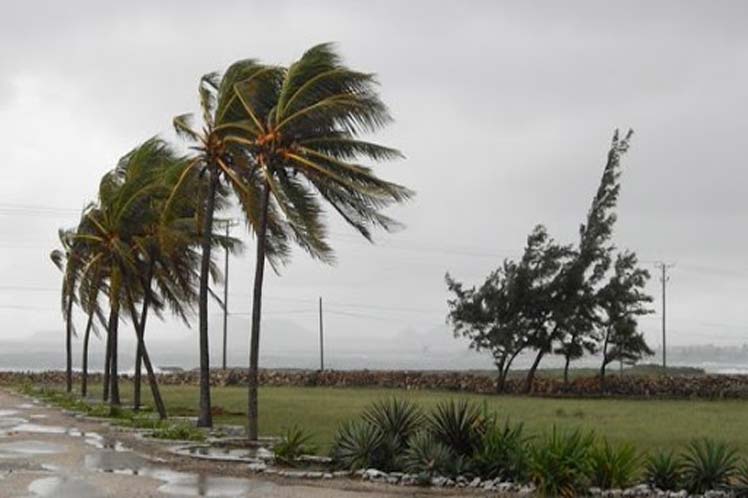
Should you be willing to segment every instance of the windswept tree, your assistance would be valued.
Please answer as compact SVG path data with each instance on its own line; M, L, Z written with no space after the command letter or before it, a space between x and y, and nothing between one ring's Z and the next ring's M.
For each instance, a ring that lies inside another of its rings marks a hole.
M568 365L581 348L588 347L596 339L590 335L595 332L596 307L595 296L596 290L610 265L611 239L616 218L615 209L620 191L620 178L621 158L628 150L633 131L629 130L623 138L616 129L613 136L600 184L588 213L586 221L580 228L580 241L573 254L560 270L551 287L550 314L548 318L552 331L535 344L536 356L527 376L525 390L529 392L532 388L535 373L543 357L554 350L554 344L566 340L566 349L562 343L561 350L566 356L566 378L568 378Z
M79 274L83 257L80 245L75 245L73 230L59 230L58 234L62 249L56 249L51 252L50 257L54 263L62 273L61 305L65 327L66 380L66 392L70 393L72 389L72 338L75 333L73 318L73 309L77 300L76 293Z
M203 240L200 292L201 380L200 425L210 425L207 310L210 245L207 238L211 231L216 199L222 181L236 193L250 228L257 236L257 246L250 343L248 433L250 439L258 439L257 396L262 291L266 259L275 268L287 261L291 243L295 243L313 257L325 262L333 262L332 247L327 243L322 200L326 202L365 237L370 240L372 227L391 228L397 224L381 212L383 208L408 198L413 194L404 187L379 179L369 168L358 163L361 158L377 161L402 157L396 150L361 140L360 135L380 128L392 119L376 91L374 75L347 69L329 43L313 47L288 68L262 65L253 60L240 61L232 65L221 78L215 74L206 75L201 81L200 90L203 124L201 128L193 127L188 115L175 118L176 131L197 145L193 166L211 179L205 202L202 228Z
M449 313L447 320L453 327L455 337L463 337L470 340L469 347L479 352L485 351L491 354L497 373L496 392L501 393L505 388L505 381L514 359L527 345L526 337L520 323L521 311L515 305L513 287L515 283L516 265L507 259L500 268L491 273L480 287L464 288L462 284L454 280L448 273L445 277L448 289L455 296L448 300Z
M75 236L77 242L84 245L89 257L81 278L81 286L93 289L106 289L109 308L107 359L109 364L109 401L112 406L120 405L117 356L119 324L123 316L129 315L135 326L138 351L145 365L155 404L160 416L165 419L166 413L143 337L144 322L135 309L135 303L147 294L151 297L151 307L158 309L162 302L154 298L147 287L144 268L150 265L153 251L147 246L154 236L154 227L159 221L159 212L155 207L159 196L166 197L172 189L163 182L164 170L180 160L161 140L151 139L122 158L114 169L106 174L100 183L98 203L85 212L84 220ZM168 285L169 292L163 294L165 299L176 301L183 297L177 281Z
M465 289L447 273L447 288L456 296L448 301L449 310L448 321L453 325L455 334L470 339L470 347L478 351L487 351L491 353L498 371L497 392L502 392L512 364L518 355L529 348L545 342L547 336L554 333L548 327L552 324L546 320L552 310L547 305L550 301L550 285L570 252L570 248L556 243L548 235L545 227L538 225L528 237L523 256L519 262L505 260L502 266L490 274L484 283L478 288Z
M201 251L198 300L199 314L199 349L200 367L198 427L212 427L210 385L210 363L208 325L208 306L211 276L216 273L212 265L212 248L217 242L213 229L215 214L225 202L229 192L233 191L250 222L258 219L260 210L259 187L257 180L258 166L253 152L257 125L246 110L238 91L240 84L253 87L262 96L281 79L283 69L262 65L251 59L234 62L223 75L214 72L203 76L198 85L202 122L200 126L195 126L192 114L184 114L176 117L173 124L178 135L192 144L194 154L176 182L166 210L171 211L171 204L177 199L198 195L199 203L197 215L197 228ZM267 253L273 263L284 260L289 255L286 231L274 219L276 214L270 209L265 215L268 232ZM196 176L202 179L197 190L193 189ZM256 229L255 224L250 223L250 229Z
M652 297L645 293L645 288L650 276L647 270L639 267L635 253L626 251L617 255L614 266L614 272L607 282L597 293L598 302L601 309L600 329L602 338L602 361L600 371L601 383L604 390L607 365L615 361L635 363L645 356L653 354L638 327L639 318L653 312L647 305L652 302Z
M245 143L251 152L252 162L250 177L259 194L256 209L246 210L250 225L256 229L257 246L250 345L248 418L248 436L252 441L258 438L258 372L262 293L265 261L268 256L268 241L272 240L271 220L275 220L294 242L313 257L325 262L333 262L333 251L328 243L322 202L326 202L349 224L368 240L372 239L372 228L392 229L397 223L381 212L384 207L407 200L413 194L406 187L378 178L370 168L358 163L362 158L375 162L403 157L397 150L361 140L361 134L378 130L392 120L376 89L376 80L373 74L355 71L345 66L330 44L321 44L311 48L287 68L268 69L269 76L244 80L236 86L236 94L248 118L246 125L251 137Z

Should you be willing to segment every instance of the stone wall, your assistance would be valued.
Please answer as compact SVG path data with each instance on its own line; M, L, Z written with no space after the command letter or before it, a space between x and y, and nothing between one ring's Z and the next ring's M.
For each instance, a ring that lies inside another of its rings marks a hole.
M459 372L379 371L327 371L323 372L300 370L260 370L261 385L281 386L368 387L393 388L411 390L440 390L479 393L495 393L495 380L485 375ZM606 395L617 397L699 398L704 399L748 399L748 376L731 375L667 376L610 376L606 381ZM573 379L567 386L561 379L536 379L532 395L552 397L600 397L600 380L594 377ZM0 372L0 384L27 382L35 384L62 384L65 380L64 372L51 371L36 373ZM212 384L219 386L246 385L247 373L246 369L232 369L227 371L215 370L211 372ZM166 385L197 385L198 372L194 370L159 374L159 383ZM506 393L521 393L524 379L508 379L506 387ZM89 382L100 382L102 374L92 374Z

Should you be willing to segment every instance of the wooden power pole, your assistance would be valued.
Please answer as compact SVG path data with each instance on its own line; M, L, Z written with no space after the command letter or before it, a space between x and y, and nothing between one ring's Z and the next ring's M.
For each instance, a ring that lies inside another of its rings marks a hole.
M322 299L323 298L319 297L319 334L320 356L320 371L324 371L324 349L323 326L323 316Z

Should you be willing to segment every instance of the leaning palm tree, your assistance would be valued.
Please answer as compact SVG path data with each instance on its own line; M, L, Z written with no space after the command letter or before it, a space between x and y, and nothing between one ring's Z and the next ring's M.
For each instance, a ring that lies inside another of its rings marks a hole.
M51 252L50 257L55 265L63 272L63 278L61 298L62 311L66 329L65 338L66 366L66 392L72 392L72 337L75 333L73 321L73 307L76 300L76 289L78 273L80 266L81 255L74 244L74 230L59 230L58 234L62 249L56 249Z
M257 190L252 183L254 177L252 156L246 145L253 135L248 129L248 118L234 90L240 82L252 79L265 82L280 78L280 69L263 66L252 60L241 60L230 66L222 76L217 73L206 74L200 79L199 90L202 126L194 127L192 114L178 115L174 120L175 131L184 139L190 142L195 153L176 184L165 209L170 210L170 204L185 196L195 195L195 191L187 186L197 174L204 179L198 192L201 205L197 214L201 251L198 304L199 310L199 347L200 367L198 427L212 427L210 388L210 364L208 330L208 308L209 286L212 269L211 249L218 242L213 232L214 215L224 203L229 190L235 193L243 209L248 212L255 212L258 208ZM268 215L268 255L278 260L283 260L287 254L286 232Z
M142 286L142 270L144 255L140 252L139 237L143 236L150 227L147 220L155 217L151 206L154 195L166 191L158 180L162 172L148 154L154 149L159 150L160 144L150 141L121 159L116 168L105 175L100 184L98 204L89 208L85 214L84 222L74 238L86 246L89 256L82 278L81 286L91 289L106 288L108 292L109 311L107 358L110 366L110 405L115 406L120 404L118 383L117 347L118 328L121 316L129 315L134 322L138 347L147 371L155 404L162 418L167 417L143 339L143 322L133 308L137 298L145 292Z
M373 74L354 71L345 66L330 43L312 47L287 69L272 68L254 74L235 85L233 98L241 103L243 116L233 124L244 131L242 136L228 136L224 141L243 145L251 160L243 175L255 191L256 202L245 213L257 236L257 248L251 327L248 412L248 436L252 441L258 438L258 372L262 293L270 221L285 231L289 237L312 256L326 262L333 262L333 251L328 243L322 201L326 202L349 224L371 241L371 229L377 227L389 230L398 224L380 211L387 206L407 200L413 194L407 188L378 178L371 169L358 163L361 157L375 162L403 157L397 150L361 140L361 134L376 131L391 121L390 114L376 91L376 80Z

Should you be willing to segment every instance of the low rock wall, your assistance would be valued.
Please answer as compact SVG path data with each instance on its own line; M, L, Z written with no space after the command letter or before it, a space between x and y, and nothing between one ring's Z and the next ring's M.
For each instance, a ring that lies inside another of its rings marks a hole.
M496 393L495 379L486 375L458 372L398 371L342 371L272 370L260 370L260 385L278 386L359 387L386 388L413 390L440 390L477 393ZM605 396L644 398L748 399L748 375L649 376L611 376L605 380ZM536 396L559 397L594 397L602 395L600 380L595 377L576 378L565 385L561 379L540 378L535 381L532 394ZM28 382L35 384L60 384L65 382L65 373L60 371L30 373L16 372L0 372L0 384L14 384ZM247 369L231 369L225 371L217 370L211 371L211 383L216 386L234 386L247 384ZM197 385L199 375L197 370L159 374L159 383L166 385ZM518 394L523 392L524 379L508 379L505 388L505 393ZM102 374L91 374L89 382L99 382ZM76 372L76 383L79 376Z

